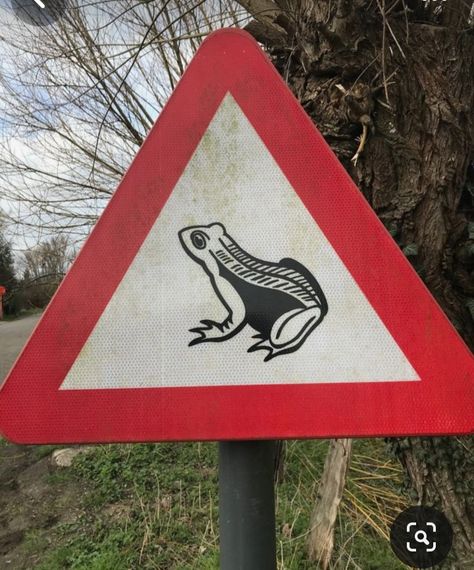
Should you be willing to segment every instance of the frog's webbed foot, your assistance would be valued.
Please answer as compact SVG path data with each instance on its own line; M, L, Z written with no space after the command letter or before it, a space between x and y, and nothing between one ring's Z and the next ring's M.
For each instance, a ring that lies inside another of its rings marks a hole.
M247 352L251 353L260 350L265 350L269 353L264 357L264 362L266 362L279 354L274 352L275 348L270 342L268 338L263 335L259 333L259 334L253 336L254 339L260 339L255 344L248 348Z
M197 337L190 341L189 346L193 346L205 342L217 342L229 339L230 338L239 332L245 323L234 323L231 317L229 317L221 323L207 319L199 321L204 326L200 326L190 329L190 332L198 334Z

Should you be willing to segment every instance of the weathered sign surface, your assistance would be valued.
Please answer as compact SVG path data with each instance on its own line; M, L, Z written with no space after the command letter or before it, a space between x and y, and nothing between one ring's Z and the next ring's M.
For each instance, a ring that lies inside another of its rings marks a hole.
M468 433L474 429L474 359L407 261L255 41L241 31L225 30L208 37L193 60L0 391L0 430L19 443L236 439Z

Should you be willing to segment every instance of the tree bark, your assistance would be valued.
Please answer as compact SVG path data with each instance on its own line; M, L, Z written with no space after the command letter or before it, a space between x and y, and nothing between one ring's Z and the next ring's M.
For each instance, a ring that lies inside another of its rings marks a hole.
M439 3L410 0L339 0L332 2L325 0L253 0L240 2L255 17L248 29L266 48L275 65L305 109L468 345L474 349L474 222L473 207L474 185L473 147L474 133L474 33L469 16L471 4L460 0ZM391 448L401 460L416 502L438 506L448 515L455 529L453 551L455 568L473 568L474 564L468 561L474 550L474 444L472 438L413 438L390 440ZM356 159L358 139L363 133L368 140Z
M452 524L454 533L454 556L452 561L448 560L447 567L464 570L472 570L474 566L474 491L474 450L472 438L408 438L391 440L392 447L404 466L410 486L414 493L415 502L422 504L434 504L440 507Z

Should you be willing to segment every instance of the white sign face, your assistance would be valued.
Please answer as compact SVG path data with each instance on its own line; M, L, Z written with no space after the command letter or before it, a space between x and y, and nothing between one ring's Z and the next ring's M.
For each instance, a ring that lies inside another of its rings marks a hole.
M366 382L419 380L418 376L310 214L233 98L227 94L171 195L61 386L62 390L117 388ZM249 291L259 285L258 299L266 308L265 323L256 324L256 309ZM284 277L291 277L297 284L291 291ZM268 331L255 338L259 331L252 324ZM211 340L188 346L192 340ZM225 270L216 270L218 258ZM294 301L299 295L300 307L295 309Z

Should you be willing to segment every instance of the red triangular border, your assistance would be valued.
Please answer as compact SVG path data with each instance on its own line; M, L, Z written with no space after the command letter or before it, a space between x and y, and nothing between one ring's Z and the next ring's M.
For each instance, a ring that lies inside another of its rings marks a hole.
M457 434L474 432L474 358L293 96L257 44L248 34L237 30L221 30L204 41L33 334L0 391L0 428L7 437L19 443L41 443L235 439ZM422 381L322 384L62 391L58 389L163 207L222 100L229 90L318 224L418 374Z

